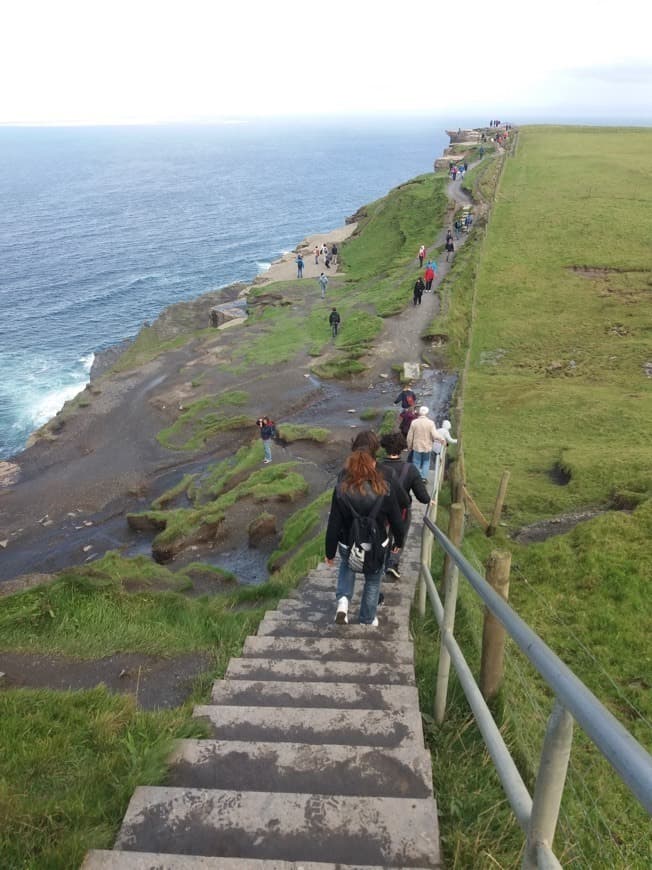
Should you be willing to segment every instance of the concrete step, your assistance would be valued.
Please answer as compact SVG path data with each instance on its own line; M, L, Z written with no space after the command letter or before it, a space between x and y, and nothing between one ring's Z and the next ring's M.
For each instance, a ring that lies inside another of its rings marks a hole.
M284 600L292 600L311 601L320 603L329 601L336 602L335 586L331 589L319 588L308 588L304 590L295 590L288 592ZM388 600L403 602L412 601L413 593L405 587L398 584L382 584L381 591ZM362 585L354 590L353 601L359 603L361 595Z
M421 718L419 709L369 710L291 707L285 708L197 705L192 716L204 718L208 722L212 737L221 740L306 743L311 744L342 744L348 746L370 746L380 748L392 748L407 747L420 750L424 748Z
M265 612L264 619L269 620L284 621L309 622L317 625L328 626L334 625L335 608L329 609L323 612L316 612L304 607L294 607L286 610L269 610ZM396 613L395 609L380 607L378 611L378 616L383 625L407 625L409 621L406 617Z
M411 664L413 660L413 647L410 642L385 640L379 627L367 626L368 639L360 640L350 640L346 637L320 638L281 638L248 636L243 647L243 657L304 659L332 662L369 662L382 663L392 666L396 664Z
M256 681L227 679L216 681L213 686L211 699L213 705L272 707L302 707L340 709L398 709L406 707L418 707L418 693L416 687L412 686L311 682Z
M247 658L239 658L230 660L225 676L230 679L312 682L344 682L360 684L409 685L415 684L414 669L409 665L397 665L389 667L385 664L352 662L321 662L310 660Z
M247 858L214 858L202 856L180 855L155 853L94 850L88 853L81 870L384 870L380 865L371 865L313 862L300 861L266 860ZM395 870L407 870L403 864ZM428 870L428 868L411 868L411 870Z
M263 619L259 625L256 636L283 637L313 637L355 639L369 639L369 626L359 624L337 625L331 620L327 623L308 622L300 619L281 618ZM378 630L382 632L383 640L399 640L408 641L410 636L408 626L404 624L389 624L384 622L383 626Z
M317 601L314 597L305 599L283 599L279 601L276 608L276 612L287 612L300 613L304 615L313 614L329 618L333 620L336 612L336 598L323 598ZM380 619L384 613L391 612L408 623L412 602L407 597L403 598L394 594L387 594L384 605L378 608L378 615ZM359 610L359 600L355 599L349 605L349 614L356 620Z
M358 863L390 867L400 865L435 868L440 866L436 806L433 799L325 796L321 795L143 787L136 790L131 800L115 846L126 850L229 857L316 861L326 856L333 862Z
M268 742L251 744L243 741L228 741L187 739L179 741L170 760L171 768L165 784L176 787L229 790L347 795L426 798L432 796L431 762L429 753L415 748L385 749L328 744L320 746L301 743Z

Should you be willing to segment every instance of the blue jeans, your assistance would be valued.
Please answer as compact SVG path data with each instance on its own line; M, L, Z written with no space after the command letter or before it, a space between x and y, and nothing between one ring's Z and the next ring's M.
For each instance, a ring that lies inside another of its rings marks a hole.
M271 439L262 439L263 444L265 459L272 461L271 443Z
M413 451L413 457L412 461L419 472L422 478L426 478L430 467L430 461L431 451L423 452L417 451Z
M360 624L370 624L376 616L381 579L383 572L382 566L376 573L364 575L364 583L358 620ZM346 596L350 603L353 596L356 575L350 568L340 552L340 561L337 584L336 599Z

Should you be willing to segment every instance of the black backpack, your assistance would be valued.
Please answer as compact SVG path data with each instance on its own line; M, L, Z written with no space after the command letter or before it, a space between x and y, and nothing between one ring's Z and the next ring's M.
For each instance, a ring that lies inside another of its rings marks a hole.
M380 529L376 519L382 505L384 496L379 496L368 515L362 515L357 512L348 496L341 492L341 498L348 507L352 515L352 521L349 532L347 563L350 569L356 573L375 573L383 567L385 560L386 549L389 540L386 534Z

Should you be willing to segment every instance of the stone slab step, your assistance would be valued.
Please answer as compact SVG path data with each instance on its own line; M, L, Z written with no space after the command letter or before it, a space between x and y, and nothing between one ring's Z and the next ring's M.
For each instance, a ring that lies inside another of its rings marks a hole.
M335 607L324 612L314 612L307 608L294 608L286 610L269 610L265 612L264 619L269 620L284 621L307 622L325 626L334 625ZM381 607L377 612L382 625L406 625L410 622L406 617L396 613L395 608Z
M432 796L431 762L429 753L415 748L380 750L376 747L356 747L328 744L317 746L310 744L282 742L275 743L186 739L178 741L172 756L166 784L175 787L230 790L346 795L426 798Z
M342 744L348 746L374 746L378 748L394 748L405 747L423 749L423 731L419 709L373 710L290 707L286 708L252 707L217 705L196 705L192 716L207 719L212 737L221 740L304 743L309 744Z
M310 622L299 619L264 619L260 622L257 632L257 636L280 637L313 637L353 639L369 639L369 626L357 624L338 625L330 621L326 623ZM409 626L402 624L391 624L384 623L382 628L376 629L381 632L383 640L409 640Z
M274 860L266 860L247 858L234 858L181 855L155 853L94 850L88 853L81 870L384 870L381 866L353 864ZM395 870L407 870L403 864ZM428 868L411 868L411 870L428 870Z
M387 867L402 865L434 868L440 865L436 805L433 799L323 796L155 787L139 787L132 797L115 846L126 850L198 855L307 861L356 862Z
M345 682L359 684L410 685L415 684L414 669L409 665L397 665L389 668L386 664L351 662L321 662L310 660L247 658L231 659L225 675L230 679L312 682Z
M335 589L308 588L304 590L294 590L288 593L283 600L297 600L314 602L315 604L319 604L331 602L335 604L336 600ZM385 596L386 600L390 600L395 603L412 601L413 597L412 592L405 587L399 586L399 584L382 584L381 590ZM353 601L359 604L362 585L354 590Z
M411 643L406 641L389 641L383 640L381 629L368 626L369 638L364 640L349 640L345 638L283 638L248 636L243 647L243 657L247 657L304 659L333 662L368 662L385 663L388 668L396 664L411 664L413 660L413 648Z
M334 597L329 599L324 598L320 600L310 599L283 599L279 601L276 608L277 612L299 612L303 614L313 614L333 618L336 610L336 601ZM395 595L386 595L385 602L378 610L379 618L385 612L391 611L392 613L399 614L407 622L409 618L412 601ZM359 609L359 602L354 599L349 606L349 612L357 617Z
M213 685L211 701L213 705L273 707L304 707L338 709L399 709L405 707L419 708L418 692L415 686L359 684L347 683L260 681L226 679L217 681Z

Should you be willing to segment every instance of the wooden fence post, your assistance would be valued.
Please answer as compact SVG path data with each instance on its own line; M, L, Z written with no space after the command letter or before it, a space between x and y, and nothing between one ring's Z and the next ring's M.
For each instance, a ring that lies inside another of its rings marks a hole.
M485 608L482 644L482 651L479 686L483 697L488 701L496 695L502 683L504 666L504 651L506 632L503 626L489 610ZM486 566L486 580L504 600L508 601L511 560L511 552L503 550L494 550L489 556Z
M464 507L462 503L454 503L450 507L449 525L447 535L453 545L459 548L462 542L464 531ZM452 560L448 554L446 554L444 560L442 575L441 587L444 592L446 591L446 580L451 570L453 564Z
M502 476L492 516L486 533L489 537L494 535L499 524L510 475L509 471L505 470Z

